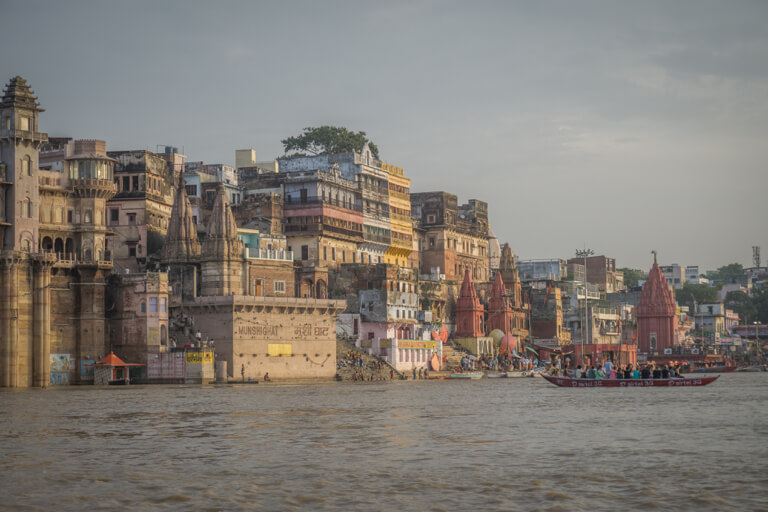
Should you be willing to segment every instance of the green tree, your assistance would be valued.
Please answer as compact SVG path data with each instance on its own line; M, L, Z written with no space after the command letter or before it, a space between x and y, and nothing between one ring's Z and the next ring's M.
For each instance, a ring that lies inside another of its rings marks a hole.
M280 142L284 145L285 154L292 153L296 155L317 155L347 153L354 151L360 152L367 142L374 158L379 159L379 149L373 142L368 139L365 131L353 132L344 127L338 127L325 125L318 127L306 127L301 134L284 139Z
M725 300L725 306L730 309L739 314L740 319L740 323L750 323L757 320L757 309L752 298L747 294L741 291L732 291L727 293Z
M727 265L719 267L716 271L709 271L705 274L707 278L714 281L725 281L731 277L739 277L744 275L744 267L739 263L732 263Z
M638 286L638 281L643 280L647 277L646 273L641 270L637 269L625 268L620 268L617 270L622 272L624 276L624 281L625 285L629 288L633 288Z
M695 284L685 283L681 289L677 290L676 295L677 302L681 306L688 306L693 313L694 310L694 303L702 304L703 303L713 303L717 302L717 289L701 284Z
M764 324L768 323L768 283L764 283L758 288L754 288L752 291L752 302L755 308L756 314L756 318L752 321L757 321Z

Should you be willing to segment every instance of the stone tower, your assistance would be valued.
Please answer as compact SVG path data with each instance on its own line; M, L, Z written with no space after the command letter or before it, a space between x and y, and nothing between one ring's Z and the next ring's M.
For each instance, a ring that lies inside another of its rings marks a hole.
M243 288L244 244L237 236L237 226L225 193L223 185L219 183L208 225L206 238L202 246L202 295L214 296L231 295L242 295Z
M478 298L476 290L470 274L469 267L465 268L465 275L456 305L456 330L455 332L458 337L479 337L484 336L484 309Z
M192 263L197 261L201 254L201 246L198 239L190 202L182 182L177 188L176 195L169 222L167 235L162 251L161 259L163 263L173 264L180 263Z
M16 76L10 80L0 101L0 191L0 230L2 234L2 249L37 253L39 244L39 216L38 155L41 145L48 140L47 134L38 132L38 115L42 111L33 92L22 77Z
M49 377L50 328L51 320L51 267L55 260L54 255L39 253L39 203L38 152L41 145L47 141L47 134L38 132L38 114L43 110L24 79L17 76L10 80L0 101L0 387L47 386Z
M507 297L506 289L501 272L496 272L495 278L491 290L491 296L489 302L489 309L488 328L489 332L498 329L509 335L515 326L513 312L510 303L510 297Z
M201 245L198 239L191 205L182 180L177 188L176 195L168 227L168 231L161 255L161 262L169 266L169 283L173 292L171 296L171 306L178 306L185 300L192 300L198 293L199 262L201 254Z
M522 307L522 289L519 277L519 273L515 262L514 255L508 243L505 243L502 247L499 268L500 273L508 291L510 305L514 308L518 308Z
M654 262L647 279L642 289L640 300L636 308L637 315L638 343L638 351L653 355L655 353L663 354L664 349L672 347L675 342L676 320L676 306L673 294L656 261L656 255L654 251Z

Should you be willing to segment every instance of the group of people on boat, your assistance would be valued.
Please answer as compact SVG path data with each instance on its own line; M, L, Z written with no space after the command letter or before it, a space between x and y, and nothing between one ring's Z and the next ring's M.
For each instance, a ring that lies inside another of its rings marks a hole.
M658 365L648 364L641 367L639 366L628 364L623 367L616 367L609 359L601 366L586 366L578 365L571 376L575 378L590 379L657 379L684 378L681 373L682 365Z

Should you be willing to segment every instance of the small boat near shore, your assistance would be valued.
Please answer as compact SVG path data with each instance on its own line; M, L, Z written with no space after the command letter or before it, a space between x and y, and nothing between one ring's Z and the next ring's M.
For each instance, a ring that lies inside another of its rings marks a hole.
M660 379L588 379L543 375L541 376L551 383L559 387L589 388L592 387L679 387L702 386L710 384L719 378L719 376L707 377L674 378Z
M452 379L481 379L486 375L482 372L467 372L465 373L452 373L449 378Z
M684 373L730 373L735 371L737 367L733 366L720 365L722 366L699 367L695 367Z
M740 372L763 372L767 371L765 366L756 365L754 366L740 367L735 371Z

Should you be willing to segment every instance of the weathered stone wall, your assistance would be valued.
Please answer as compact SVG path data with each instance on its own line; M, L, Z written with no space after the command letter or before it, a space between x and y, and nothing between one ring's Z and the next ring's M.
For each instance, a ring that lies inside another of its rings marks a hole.
M183 309L185 314L192 317L205 336L214 340L216 359L226 361L230 377L237 379L241 378L241 368L245 377L260 380L267 371L272 378L331 378L336 373L336 331L335 318L344 308L343 301L288 298L233 296L229 297L200 297L192 303L185 303Z

